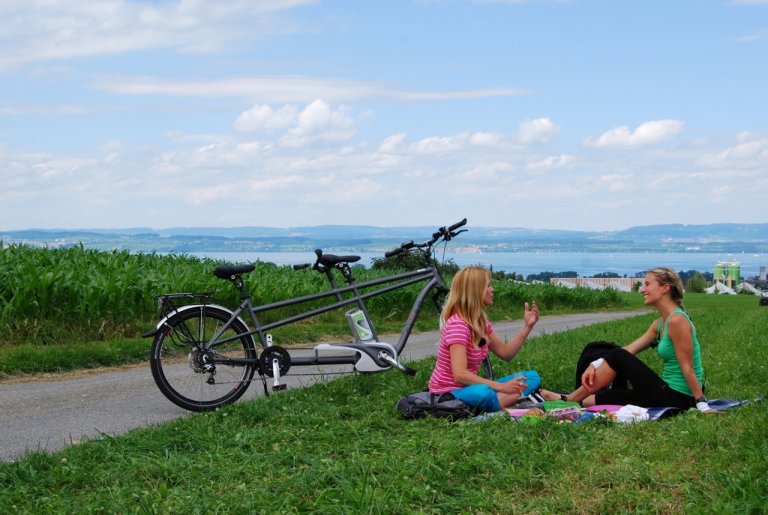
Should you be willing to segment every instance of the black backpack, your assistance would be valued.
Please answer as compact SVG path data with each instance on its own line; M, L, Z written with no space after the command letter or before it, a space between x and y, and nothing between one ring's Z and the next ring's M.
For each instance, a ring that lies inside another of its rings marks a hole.
M469 417L476 415L475 411L469 406L449 393L439 394L433 394L427 391L420 391L408 395L400 399L395 406L405 419L416 419L428 417L445 418L456 420Z
M582 351L578 360L576 368L575 389L578 389L581 385L581 379L582 375L592 361L604 357L612 351L621 347L613 343L604 341L594 341L587 344ZM622 374L618 372L617 376L608 388L625 390L629 388L629 383L626 377Z

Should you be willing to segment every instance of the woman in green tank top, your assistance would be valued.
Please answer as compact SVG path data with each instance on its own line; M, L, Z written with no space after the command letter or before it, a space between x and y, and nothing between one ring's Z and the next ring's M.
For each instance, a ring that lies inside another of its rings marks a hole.
M544 397L553 400L559 399L578 402L585 406L608 404L626 405L630 404L645 407L673 406L682 409L696 407L701 411L711 411L703 392L704 369L702 365L701 350L693 323L682 307L684 292L683 284L678 274L669 268L659 267L651 270L646 274L641 290L645 305L654 307L660 315L639 338L624 347L610 351L605 357L593 361L582 375L582 384L578 389L568 395L542 391ZM637 354L654 346L664 365L661 377L638 358ZM631 387L626 389L609 388L618 373L626 377Z

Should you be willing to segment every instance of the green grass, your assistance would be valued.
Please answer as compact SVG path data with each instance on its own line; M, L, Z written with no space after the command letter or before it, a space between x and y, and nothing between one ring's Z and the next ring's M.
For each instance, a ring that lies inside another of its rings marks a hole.
M193 415L119 436L89 441L54 454L32 454L12 464L0 464L0 500L7 511L29 513L72 512L207 513L615 513L765 513L768 509L768 403L755 403L718 415L704 415L694 410L667 420L625 426L598 421L577 425L546 420L536 423L516 423L502 418L480 423L435 420L403 421L393 409L398 397L423 387L433 366L433 358L412 363L418 374L412 377L392 372L349 377L229 406L217 412ZM751 297L691 295L687 302L703 344L709 396L749 398L766 393L768 347L767 312ZM644 330L652 319L651 315L532 338L513 362L496 366L499 374L530 367L540 370L546 386L556 389L571 388L578 351L588 341L602 338L625 344ZM658 369L658 360L647 351L644 358Z
M108 341L64 344L60 345L42 345L24 344L0 347L0 378L45 373L59 373L68 371L136 364L148 361L150 340L138 339L115 339Z

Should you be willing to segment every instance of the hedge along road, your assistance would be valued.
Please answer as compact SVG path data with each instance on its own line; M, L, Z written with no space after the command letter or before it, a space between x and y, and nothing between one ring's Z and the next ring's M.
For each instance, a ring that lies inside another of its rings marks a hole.
M10 380L0 383L0 459L8 463L24 456L26 452L54 452L85 439L99 439L102 435L117 436L136 428L164 422L191 414L167 400L155 385L148 364L123 369L66 374L51 380L16 381ZM531 336L539 334L565 331L582 326L644 314L649 311L595 313L541 317ZM350 367L296 367L283 379L289 389L308 385L318 381L337 371L349 371ZM436 332L411 335L402 355L404 362L414 361L434 355L438 336ZM513 337L521 327L522 321L495 323L495 330L503 337ZM248 400L264 394L260 380L251 385L243 398ZM382 337L383 342L395 339Z

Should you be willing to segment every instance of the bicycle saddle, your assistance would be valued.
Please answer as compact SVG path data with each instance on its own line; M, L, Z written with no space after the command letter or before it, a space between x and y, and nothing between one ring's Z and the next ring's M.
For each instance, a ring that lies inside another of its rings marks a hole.
M219 278L224 279L229 279L234 276L239 274L251 272L255 269L255 264L240 264L238 265L221 265L216 267L214 271L214 275Z
M342 263L353 263L358 261L362 258L356 255L338 256L331 254L323 254L322 250L318 249L315 251L318 257L318 263L319 263L327 267L332 267L337 264Z

